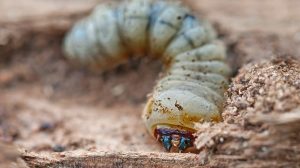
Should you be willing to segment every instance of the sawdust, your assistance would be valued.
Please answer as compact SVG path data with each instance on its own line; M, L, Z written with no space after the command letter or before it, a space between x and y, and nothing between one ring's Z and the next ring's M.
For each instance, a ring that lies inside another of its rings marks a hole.
M300 63L291 58L278 58L270 61L265 61L258 64L249 64L243 67L234 79L227 93L227 100L223 114L224 123L214 124L208 123L202 124L198 124L199 136L196 142L197 146L203 150L208 158L210 154L235 155L248 164L252 161L263 160L269 165L294 166L299 163L300 153L299 138L300 129L297 123L300 121L300 89L299 85L300 79Z

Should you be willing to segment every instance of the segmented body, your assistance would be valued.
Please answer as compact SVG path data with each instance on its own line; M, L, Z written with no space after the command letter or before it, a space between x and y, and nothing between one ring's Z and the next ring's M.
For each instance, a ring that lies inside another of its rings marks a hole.
M125 61L131 56L146 56L161 59L167 67L164 77L158 81L151 96L148 101L143 113L143 119L149 132L162 143L168 151L184 151L188 148L193 146L194 136L194 123L208 121L221 121L221 115L223 100L223 95L227 85L227 79L230 73L230 69L225 62L225 50L221 42L217 41L215 33L213 29L207 22L198 19L192 15L190 10L177 3L164 1L134 0L114 6L98 5L91 15L75 24L73 28L66 37L64 45L65 51L67 56L91 67L96 67L104 69L111 68Z

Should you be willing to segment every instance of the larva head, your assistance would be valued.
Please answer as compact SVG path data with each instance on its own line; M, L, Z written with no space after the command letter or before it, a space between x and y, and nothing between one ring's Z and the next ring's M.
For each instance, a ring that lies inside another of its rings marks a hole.
M186 90L175 90L171 89L169 90L157 92L153 94L152 98L150 98L144 110L143 118L145 123L148 130L164 147L167 151L174 152L195 152L189 150L193 148L195 138L193 135L196 131L193 124L205 121L220 121L221 117L216 106L208 101L196 95L190 91Z
M170 127L166 126L159 126L155 129L154 134L155 138L159 141L168 152L186 152L191 151L195 149L193 143L194 145L195 137L193 136L193 132Z

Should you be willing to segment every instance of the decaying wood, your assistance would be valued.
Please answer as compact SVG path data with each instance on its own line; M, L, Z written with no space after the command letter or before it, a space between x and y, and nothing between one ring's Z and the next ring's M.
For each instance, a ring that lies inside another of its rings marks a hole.
M199 136L196 142L199 148L204 148L209 151L213 151L216 154L223 154L238 155L247 159L246 163L250 160L263 160L272 162L277 166L285 162L289 165L299 166L300 152L300 128L299 124L300 120L300 113L299 109L300 103L300 62L286 57L257 64L251 64L241 69L239 74L234 79L227 93L227 100L223 116L224 122L215 124L198 124Z
M236 155L216 155L210 158L211 162L207 162L206 156L193 154L152 153L142 152L98 152L76 151L71 152L67 152L56 154L26 153L26 152L22 154L22 157L26 162L29 167L43 168L46 167L115 167L146 167L144 168L160 167L173 168L198 167L255 167L254 164L258 167L267 167L271 166L280 167L292 167L299 166L299 161L294 161L282 160L279 162L275 162L271 160L256 159L252 159L246 158L242 156Z
M227 167L300 167L299 93L300 87L299 64L296 60L300 58L300 43L298 30L300 26L299 16L299 0L235 1L186 0L187 4L191 5L195 11L205 15L214 22L227 46L231 64L236 70L241 67L229 89L224 114L224 123L216 124L198 124L199 137L196 143L201 151L200 154L167 154L153 141L148 142L148 138L142 128L139 116L143 101L135 92L145 93L151 89L158 71L155 64L152 69L141 67L138 72L127 70L119 75L119 71L110 74L110 78L90 74L84 71L74 71L64 59L60 51L60 44L64 34L76 20L86 15L98 1L96 0L57 1L39 0L28 0L24 1L1 0L0 6L0 140L11 141L23 150L22 157L30 167L179 167ZM66 152L53 152L53 146L59 142L66 148ZM109 88L121 90L121 95L114 95ZM294 56L290 59L273 59L275 56ZM143 86L147 84L147 87L140 89L134 85ZM44 120L48 121L43 126L39 126ZM116 102L116 106L110 107L112 102ZM101 102L106 105L95 105ZM78 91L78 95L70 94ZM120 119L123 112L125 117Z
M201 156L190 154L181 155L179 154L154 153L128 152L99 152L76 151L72 152L68 152L56 154L48 154L44 155L42 154L28 153L24 153L22 157L29 165L31 167L87 167L149 167L181 167L182 165L186 166L191 167L201 166L202 160Z

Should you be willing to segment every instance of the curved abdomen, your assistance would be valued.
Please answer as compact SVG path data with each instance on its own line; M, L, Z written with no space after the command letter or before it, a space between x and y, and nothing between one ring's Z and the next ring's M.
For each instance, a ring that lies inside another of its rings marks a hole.
M228 83L228 78L230 74L230 69L225 62L226 56L224 47L222 43L216 40L216 36L214 31L210 24L205 21L197 19L190 10L178 4L164 1L136 0L112 6L98 5L90 16L76 23L65 39L64 48L67 56L72 59L93 68L105 69L109 69L123 62L127 61L128 57L147 56L154 58L161 59L164 63L166 67L163 78L158 81L151 96L148 101L143 113L143 119L149 132L157 138L162 138L161 141L168 151L172 148L168 142L176 144L174 138L176 133L179 137L179 151L182 151L183 142L183 137L188 136L190 138L194 130L194 123L208 121L221 121L221 117L222 105L224 100L223 95Z

